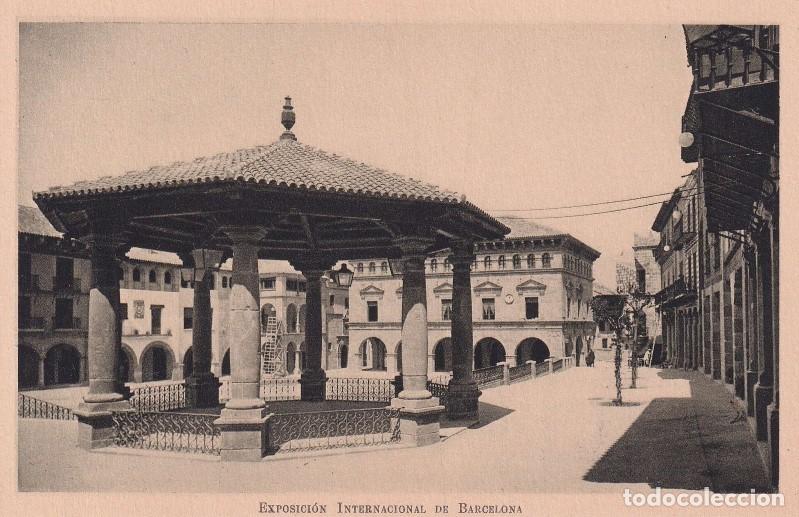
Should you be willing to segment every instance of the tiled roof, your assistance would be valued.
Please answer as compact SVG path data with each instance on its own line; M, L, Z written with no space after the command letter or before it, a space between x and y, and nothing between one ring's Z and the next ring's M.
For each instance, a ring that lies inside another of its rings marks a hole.
M50 237L61 237L61 233L57 231L41 212L38 207L34 207L18 205L18 213L19 233L25 233L34 235L38 235Z
M69 197L112 192L165 189L187 185L214 182L240 181L311 190L368 195L379 197L415 199L468 204L462 196L412 178L404 177L287 139L265 146L261 146L196 159L190 162L177 162L170 165L152 167L146 170L132 171L119 176L108 176L92 180L82 181L69 186L59 186L35 194L35 198Z
M509 239L527 237L546 237L558 235L565 235L565 232L540 224L530 219L513 216L495 216L496 219L511 229L511 232L504 238Z
M136 247L132 247L127 253L126 255L129 259L134 260L175 265L179 266L183 265L182 260L174 253L160 251Z

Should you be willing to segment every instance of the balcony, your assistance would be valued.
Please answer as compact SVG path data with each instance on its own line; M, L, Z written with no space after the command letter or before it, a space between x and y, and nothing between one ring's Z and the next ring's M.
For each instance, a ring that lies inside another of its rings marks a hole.
M83 329L82 324L81 318L53 318L53 330L79 330Z
M689 26L689 31L697 31L689 35L688 52L694 75L693 90L696 94L770 82L777 80L779 64L778 59L778 49L777 26L746 26L722 25L708 28L704 26Z
M81 287L81 278L77 277L69 278L70 277L65 278L56 276L57 277L53 277L53 290L58 292L77 293L82 292Z
M666 260L670 256L673 251L672 243L664 239L662 235L658 246L654 249L653 254L655 259L659 264Z
M685 302L691 301L696 297L696 293L688 289L684 279L681 275L670 285L655 294L655 304L657 307L666 308L677 306Z
M20 319L19 324L19 330L45 330L45 318L37 317L26 317Z
M693 240L696 235L695 231L685 230L682 219L676 223L673 230L672 244L674 250L680 250Z

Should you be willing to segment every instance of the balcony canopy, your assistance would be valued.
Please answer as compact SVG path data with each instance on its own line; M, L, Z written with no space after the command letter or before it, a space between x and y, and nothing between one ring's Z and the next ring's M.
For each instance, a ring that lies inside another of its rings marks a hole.
M55 228L70 237L83 238L101 232L113 231L132 246L182 253L199 246L224 250L230 257L231 242L221 229L227 226L258 226L266 232L259 244L259 258L292 260L307 254L320 254L332 259L384 257L398 255L393 243L397 237L424 234L435 240L431 249L447 248L453 240L490 240L502 238L510 229L460 195L420 181L395 174L300 143L290 131L293 124L293 108L288 97L282 117L286 130L278 141L271 144L123 174L56 187L34 194L34 200Z

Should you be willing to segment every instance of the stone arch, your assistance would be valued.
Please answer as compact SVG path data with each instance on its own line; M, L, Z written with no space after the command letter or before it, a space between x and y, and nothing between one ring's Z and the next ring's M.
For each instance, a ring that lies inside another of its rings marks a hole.
M23 388L36 387L39 382L39 355L34 349L29 346L20 344L18 347L18 387Z
M299 307L298 322L298 332L304 332L305 327L306 315L306 305L304 304Z
M183 359L183 378L185 379L191 376L193 372L193 351L191 345L184 354Z
M361 367L375 371L383 371L387 370L386 363L387 348L381 339L374 337L369 337L362 342L359 348L359 352L361 356Z
M70 344L62 343L49 348L45 356L44 363L45 376L44 381L45 385L68 384L74 384L80 382L80 376L81 356L77 348Z
M434 347L433 351L434 359L434 371L439 372L447 372L452 371L452 345L450 337L446 337L438 341Z
M347 368L348 364L348 345L345 343L339 347L339 364L340 368Z
M286 332L291 333L297 333L297 307L293 304L289 304L286 309Z
M124 382L135 382L135 375L134 373L138 365L135 354L131 348L126 344L122 343L121 348L121 352L119 360L119 373L118 378Z
M175 356L168 344L161 341L154 341L147 345L141 355L142 379L143 382L167 380L172 378L172 372L175 362Z
M261 323L262 327L266 326L268 318L277 316L275 307L269 303L265 303L261 308Z
M545 342L540 339L533 337L528 337L520 342L516 348L516 361L517 365L522 365L531 359L537 363L543 362L550 357L550 351Z
M583 342L582 337L578 335L575 340L575 357L576 355L575 364L576 366L580 366L580 358L582 351L583 346Z
M396 346L395 349L396 365L396 369L397 373L402 373L402 341L399 341Z
M500 341L492 337L486 337L476 343L474 351L474 359L475 369L485 368L494 366L500 362L504 361L506 357L505 348Z
M230 364L230 349L228 349L223 356L221 367L221 376L229 376L231 371Z
M293 342L289 342L286 348L286 369L288 374L294 373L296 366L296 346Z

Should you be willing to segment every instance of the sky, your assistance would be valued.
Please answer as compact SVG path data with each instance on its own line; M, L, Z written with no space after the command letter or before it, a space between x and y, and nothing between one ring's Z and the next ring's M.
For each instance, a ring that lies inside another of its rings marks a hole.
M666 196L617 205L560 211L506 212L501 211L592 203L673 191L693 167L680 161L680 122L691 83L681 26L644 25L312 24L21 24L19 48L19 152L18 203L32 205L31 191L267 143L278 139L283 96L292 95L297 119L293 130L300 142L457 191L490 213L526 216L571 234L602 253L593 270L597 281L614 287L616 260L632 260L633 232L648 232L659 206L587 217L548 219L542 217L589 212L666 200Z

